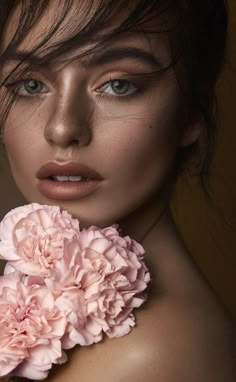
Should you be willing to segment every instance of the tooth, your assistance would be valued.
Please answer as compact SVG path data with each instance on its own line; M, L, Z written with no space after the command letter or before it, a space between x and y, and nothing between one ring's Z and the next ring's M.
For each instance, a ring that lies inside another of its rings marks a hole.
M69 177L69 181L81 181L82 180L82 176L69 176L68 179Z
M53 180L62 181L63 182L64 181L68 181L68 177L66 176L53 176Z
M52 179L57 181L64 182L76 182L81 181L86 179L81 176L52 176Z

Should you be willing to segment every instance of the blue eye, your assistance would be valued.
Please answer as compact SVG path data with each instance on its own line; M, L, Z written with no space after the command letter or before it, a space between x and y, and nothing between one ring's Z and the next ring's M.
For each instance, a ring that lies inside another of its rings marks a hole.
M130 82L126 80L122 80L116 79L115 80L111 80L103 85L100 89L100 90L102 93L106 93L110 95L117 96L127 96L132 94L136 92L137 91L137 87L133 84Z
M20 81L15 84L10 85L11 88L12 86L14 93L15 93L20 96L29 97L31 96L43 94L48 92L48 88L40 81L32 79L28 79L30 80L24 80Z

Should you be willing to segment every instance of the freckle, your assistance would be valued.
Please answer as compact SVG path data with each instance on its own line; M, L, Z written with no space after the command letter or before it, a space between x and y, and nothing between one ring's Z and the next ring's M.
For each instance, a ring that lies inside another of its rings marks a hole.
M151 125L149 125L149 129L152 129L154 127Z

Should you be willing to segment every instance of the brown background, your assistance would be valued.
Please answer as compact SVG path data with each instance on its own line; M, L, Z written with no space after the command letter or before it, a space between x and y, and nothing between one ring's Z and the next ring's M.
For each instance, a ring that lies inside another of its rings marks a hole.
M225 224L223 218L220 218L215 211L210 208L195 180L188 181L182 179L179 183L173 205L175 216L184 238L196 261L219 296L236 318L236 0L229 0L230 6L230 31L227 60L224 73L218 85L218 91L221 123L216 157L213 168L212 177L212 184L214 191L216 201L223 211L226 218L233 224L232 228Z
M231 229L207 203L195 179L183 179L179 182L173 204L174 215L185 240L195 260L220 298L236 318L236 211L235 197L236 193L236 128L235 124L236 118L236 0L230 0L230 34L228 56L226 68L218 86L218 92L220 104L221 127L216 158L213 168L213 178L212 183L214 187L215 199L223 211L225 216L235 225ZM8 167L4 158L0 158L0 169L1 173L0 188L0 219L11 209L25 202L16 189Z

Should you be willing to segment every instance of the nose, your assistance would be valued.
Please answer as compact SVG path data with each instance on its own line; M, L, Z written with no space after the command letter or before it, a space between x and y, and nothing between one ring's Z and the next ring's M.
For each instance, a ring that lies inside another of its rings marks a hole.
M92 139L91 120L92 113L81 99L74 95L67 96L60 98L62 99L55 98L54 103L50 111L50 116L44 129L44 138L50 145L59 146L63 148L69 147L71 145L80 147L88 145Z

